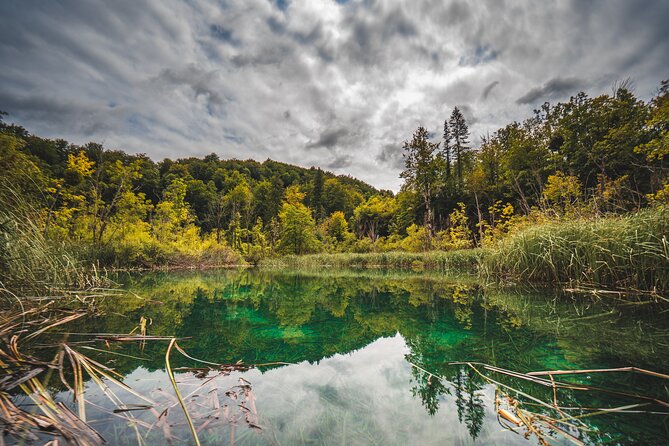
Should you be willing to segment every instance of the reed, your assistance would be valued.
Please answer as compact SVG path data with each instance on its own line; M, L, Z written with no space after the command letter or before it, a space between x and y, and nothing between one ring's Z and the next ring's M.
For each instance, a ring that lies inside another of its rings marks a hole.
M16 195L12 201L13 206L0 206L0 288L26 292L36 291L50 293L54 288L87 289L109 284L104 275L100 275L95 267L84 269L70 248L56 240L49 240L45 237L43 215L17 192L10 188L4 188L3 199L8 194Z
M279 268L310 269L327 267L328 268L378 268L427 270L443 272L474 272L486 252L481 249L470 249L468 250L446 251L431 251L419 253L396 251L373 253L326 253L297 256L287 256L279 258L267 259L260 264L264 267Z
M492 277L520 281L553 284L574 284L636 291L665 292L669 289L669 210L661 208L645 210L632 215L601 218L593 220L577 220L545 224L525 229L502 240L482 258L482 272Z

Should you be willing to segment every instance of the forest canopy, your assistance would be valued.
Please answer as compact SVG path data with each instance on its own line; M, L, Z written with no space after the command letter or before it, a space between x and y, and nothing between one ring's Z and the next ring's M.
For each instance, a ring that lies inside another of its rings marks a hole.
M669 153L669 81L664 81L651 101L639 100L627 85L617 86L612 93L593 97L580 92L565 102L543 105L523 122L514 122L480 138L481 143L475 148L464 116L456 106L444 116L443 129L419 128L397 147L404 152L403 188L396 194L378 189L349 176L336 175L314 167L307 169L275 161L221 160L216 154L156 162L144 154L131 154L93 142L81 145L40 137L17 125L0 121L0 189L3 244L0 261L6 267L19 221L31 221L33 233L42 237L46 245L76 247L76 259L110 266L147 266L171 264L253 262L268 256L322 252L416 251L460 249L492 243L518 228L545 221L630 213L645 207L666 204L669 200L667 157Z

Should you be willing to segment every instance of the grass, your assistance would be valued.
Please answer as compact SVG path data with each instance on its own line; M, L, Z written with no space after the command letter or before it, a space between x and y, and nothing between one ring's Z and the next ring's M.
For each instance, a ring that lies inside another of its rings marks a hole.
M54 289L87 289L109 285L105 274L100 274L94 265L84 268L72 248L57 240L49 240L45 237L43 215L29 203L13 188L3 188L0 198L4 199L11 198L14 206L0 205L0 292L10 291L19 294L44 293L51 294Z
M326 253L297 256L292 255L279 258L267 259L260 264L264 267L300 269L310 269L326 267L331 268L377 268L427 270L443 272L474 272L486 252L481 249L471 249L469 250L445 251L433 251L417 253L397 251L374 253Z
M3 284L43 284L47 285L64 284L73 284L85 286L81 281L90 278L78 271L72 256L56 245L47 243L36 215L28 211L5 211L0 211L0 276Z
M461 272L470 273L477 272L483 278L503 281L591 288L602 288L644 293L660 297L669 290L669 209L655 208L628 215L547 223L520 230L499 241L493 247L451 251L358 253L326 253L265 259L260 265L264 267L301 270L359 268L380 268L454 273Z
M665 209L649 209L632 215L616 217L608 217L595 220L580 220L546 224L528 228L501 240L482 260L482 271L489 276L524 282L596 286L632 291L640 291L661 293L669 290L669 212Z

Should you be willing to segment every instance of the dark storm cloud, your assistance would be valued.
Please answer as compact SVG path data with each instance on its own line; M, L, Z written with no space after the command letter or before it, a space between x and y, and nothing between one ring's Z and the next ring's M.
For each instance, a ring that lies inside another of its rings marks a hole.
M108 119L109 115L115 114L114 107L108 104L78 103L53 99L40 96L16 96L0 93L0 111L11 110L9 121L13 118L19 117L23 120L44 122L57 129L61 127L74 126L75 131L80 134L89 137L103 130L111 130L114 122Z
M495 87L499 84L499 81L493 81L485 87L482 93L482 99L487 99L490 94Z
M190 87L195 98L202 96L212 105L223 105L225 101L224 96L216 85L219 74L217 71L207 71L193 64L177 70L169 68L163 69L155 79L159 83L164 83L178 86L180 85Z
M333 160L326 164L326 167L330 169L339 169L351 166L353 164L353 160L352 156L348 155L338 155Z
M582 80L575 78L555 78L550 80L540 87L533 88L516 100L516 103L521 104L530 104L540 99L561 98L566 95L572 94L585 85L585 84Z
M305 147L309 149L323 147L330 149L336 147L339 143L341 139L345 138L349 135L349 131L345 128L339 128L335 129L327 129L322 132L317 140L308 142Z
M405 166L402 145L398 143L389 143L383 147L376 157L377 161L392 168L397 169L403 169Z
M400 6L386 9L373 2L363 2L346 11L345 30L349 33L348 38L341 49L342 56L349 60L366 65L372 65L383 61L389 54L384 48L388 45L393 45L394 41L403 41L402 46L406 45L407 41L418 33L417 24L408 17L404 9Z
M397 189L403 163L401 147L418 125L425 125L438 141L444 120L457 104L469 122L473 146L480 135L530 115L537 101L560 100L583 90L593 95L608 92L614 79L634 78L637 93L645 99L652 95L669 66L669 2L662 0L562 0L557 2L434 0L269 1L265 0L143 0L70 0L50 1L0 1L0 109L11 113L7 118L47 137L64 137L78 144L94 139L112 147L147 153L154 158L204 155L215 151L222 157L273 159L305 165L318 165L360 177L380 187Z

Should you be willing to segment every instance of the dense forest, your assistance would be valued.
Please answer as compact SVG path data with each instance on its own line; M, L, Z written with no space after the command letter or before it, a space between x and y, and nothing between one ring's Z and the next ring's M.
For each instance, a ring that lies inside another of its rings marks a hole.
M396 195L347 176L338 176L314 167L307 169L274 161L222 160L214 153L203 158L154 161L146 155L113 150L93 142L81 145L39 137L20 126L0 120L0 229L3 240L0 265L7 273L31 249L59 250L74 262L117 267L203 264L218 265L249 262L284 254L450 250L490 245L520 229L548 222L598 218L665 204L669 201L669 171L666 158L669 153L669 81L664 81L651 101L639 100L626 83L614 87L612 93L591 97L581 92L563 103L545 104L526 120L512 123L481 138L481 145L475 148L465 119L456 106L444 119L443 129L418 128L398 149L404 152L403 186Z

